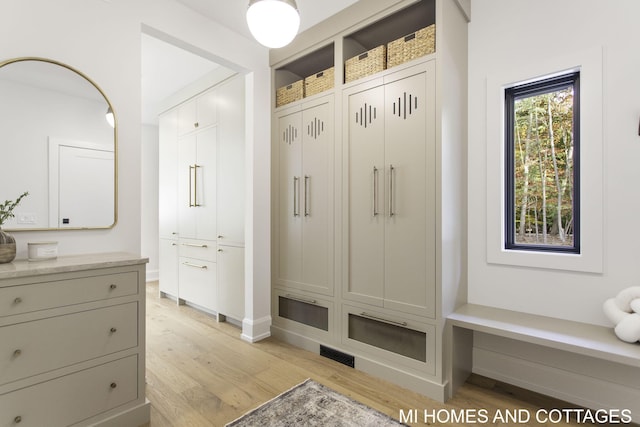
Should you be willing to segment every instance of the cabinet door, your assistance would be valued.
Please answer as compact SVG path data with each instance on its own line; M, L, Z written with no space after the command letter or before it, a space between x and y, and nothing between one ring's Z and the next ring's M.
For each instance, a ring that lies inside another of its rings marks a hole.
M196 155L195 166L194 191L196 230L196 238L206 240L216 240L217 210L217 127L211 127L196 134Z
M192 134L178 140L178 197L177 201L179 221L179 233L180 237L191 238L196 238L195 188L195 183L196 175L194 166L196 162L196 136Z
M386 177L385 186L388 190L386 198L387 212L385 228L384 306L405 312L431 316L435 315L435 152L434 139L426 134L435 135L433 113L434 98L427 95L427 78L433 86L433 75L422 72L385 85L385 145Z
M244 315L244 247L222 246L218 246L217 266L218 270L218 312L223 315L227 316L239 321L243 321Z
M188 133L194 131L197 127L197 105L195 100L191 100L182 104L177 108L178 128L178 135L183 136Z
M301 158L302 154L301 150L302 140L301 122L302 118L301 113L298 112L278 118L279 171L279 240L278 255L279 263L277 271L277 280L282 284L294 282L300 282L302 276L301 269L302 256L301 251L301 225L302 221L301 212L301 183L302 173Z
M346 199L348 243L347 254L348 272L346 293L350 298L371 304L382 305L384 281L384 226L386 209L384 203L385 198L384 127L384 86L379 86L351 94L348 98L348 120L346 125L348 133L348 172L345 178L348 183Z
M302 169L300 181L301 203L300 212L302 220L302 274L301 281L308 290L333 295L333 286L331 250L333 239L332 215L333 211L332 181L333 129L333 113L332 102L328 102L302 111Z
M178 297L178 250L177 241L172 239L160 239L159 252L159 264L160 268L159 273L159 290L161 294L168 294L174 297Z
M162 238L175 238L178 231L176 198L178 197L178 169L176 161L178 157L177 130L177 110L172 110L159 117L159 229L159 236Z
M225 108L219 108L218 139L218 194L217 231L220 243L228 243L240 245L244 244L245 178L245 138L244 77L238 77L217 89L218 99L219 104Z

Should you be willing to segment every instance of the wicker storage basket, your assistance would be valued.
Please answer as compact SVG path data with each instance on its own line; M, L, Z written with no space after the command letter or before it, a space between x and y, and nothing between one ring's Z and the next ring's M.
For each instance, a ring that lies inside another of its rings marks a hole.
M387 62L387 67L390 68L414 59L435 52L435 24L432 25L388 43L387 48L388 55Z
M325 91L334 88L334 66L325 70L307 77L304 80L304 87L305 85L304 94L305 97L311 96Z
M286 104L302 99L304 96L304 80L298 80L286 86L281 87L276 90L276 108Z
M345 61L345 83L382 71L386 68L386 45L381 45L362 54L349 59Z

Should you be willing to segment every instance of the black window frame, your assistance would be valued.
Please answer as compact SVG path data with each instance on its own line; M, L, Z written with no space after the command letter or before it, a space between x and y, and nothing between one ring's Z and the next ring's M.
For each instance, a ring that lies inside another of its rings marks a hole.
M510 87L505 89L505 202L505 250L512 250L543 252L572 253L577 254L581 253L580 202L580 97L580 71L568 73ZM516 243L515 216L515 143L514 138L515 100L562 90L572 86L574 91L573 98L573 194L573 246L565 246L538 244L528 244Z

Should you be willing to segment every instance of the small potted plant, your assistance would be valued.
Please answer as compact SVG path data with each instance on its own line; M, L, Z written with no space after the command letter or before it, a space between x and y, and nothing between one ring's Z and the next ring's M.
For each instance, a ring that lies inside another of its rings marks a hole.
M23 198L27 196L29 192L23 192L15 201L7 200L4 203L0 204L0 263L7 263L13 261L16 255L16 246L15 239L10 235L6 233L1 229L6 220L14 217L13 211Z

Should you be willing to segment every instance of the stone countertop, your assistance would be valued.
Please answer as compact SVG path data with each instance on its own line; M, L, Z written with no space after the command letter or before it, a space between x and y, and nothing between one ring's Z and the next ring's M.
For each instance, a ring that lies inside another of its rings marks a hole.
M108 253L100 253L60 256L56 259L52 260L34 261L29 261L25 259L17 259L10 263L0 264L0 280L24 277L45 274L62 273L89 270L100 268L118 267L141 264L146 264L149 258L143 258L134 254L123 252L110 252Z

